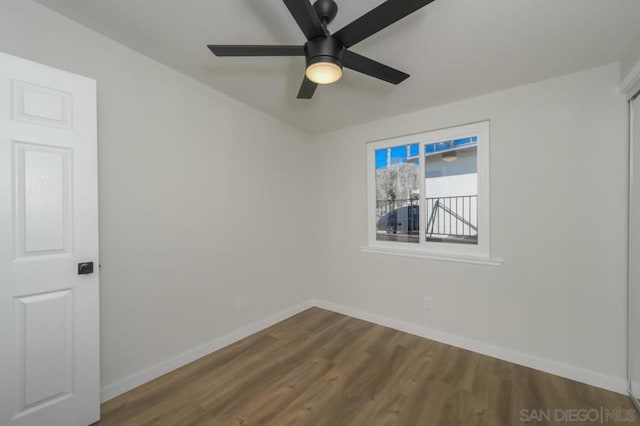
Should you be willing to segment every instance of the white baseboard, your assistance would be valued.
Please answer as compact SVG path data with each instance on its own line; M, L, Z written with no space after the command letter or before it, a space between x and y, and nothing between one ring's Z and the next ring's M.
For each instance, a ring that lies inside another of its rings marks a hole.
M156 378L231 344L271 326L276 323L295 315L313 306L310 301L306 301L247 326L239 330L230 333L198 347L183 353L137 373L113 383L105 386L101 390L101 401L104 402Z
M608 376L588 370L555 361L497 346L487 343L431 329L404 321L395 319L322 300L313 300L312 304L318 307L384 326L415 335L461 348L538 370L626 395L627 391L627 380Z
M102 388L101 397L103 402L108 400L233 343L314 306L329 310L363 320L461 348L538 370L626 395L627 391L627 381L570 365L467 338L428 328L404 321L321 300L312 299L280 312L186 352Z

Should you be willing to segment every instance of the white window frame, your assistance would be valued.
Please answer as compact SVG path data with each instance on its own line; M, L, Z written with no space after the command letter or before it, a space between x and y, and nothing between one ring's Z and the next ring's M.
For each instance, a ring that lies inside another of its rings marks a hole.
M423 257L441 260L449 260L498 266L503 261L491 257L490 228L490 121L474 123L366 143L367 157L368 221L368 246L362 247L362 251L384 254L402 255L414 257ZM478 243L474 245L426 241L425 224L425 196L426 192L424 151L427 144L464 138L477 136L478 224ZM376 205L375 150L419 143L420 194L419 201L419 243L380 241L376 240Z

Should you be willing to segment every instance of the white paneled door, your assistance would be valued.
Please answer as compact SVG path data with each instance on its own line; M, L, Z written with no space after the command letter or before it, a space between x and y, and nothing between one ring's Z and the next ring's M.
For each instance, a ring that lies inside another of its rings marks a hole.
M0 426L84 426L99 419L99 322L96 97L95 81L18 58L0 53Z

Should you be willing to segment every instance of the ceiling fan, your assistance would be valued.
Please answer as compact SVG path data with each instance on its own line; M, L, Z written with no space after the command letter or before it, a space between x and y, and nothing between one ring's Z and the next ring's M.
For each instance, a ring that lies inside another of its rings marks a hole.
M349 48L435 0L388 0L349 24L332 35L326 26L337 16L338 7L334 0L317 0L313 5L307 0L283 0L283 1L308 40L303 46L287 45L208 45L209 49L217 56L304 56L306 60L306 72L297 96L298 99L311 99L318 84L330 84L340 80L343 67L398 85L410 75L353 52Z

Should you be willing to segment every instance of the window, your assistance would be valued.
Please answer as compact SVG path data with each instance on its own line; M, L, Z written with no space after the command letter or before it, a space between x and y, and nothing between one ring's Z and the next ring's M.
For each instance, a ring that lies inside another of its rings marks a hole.
M369 215L369 251L417 254L476 259L490 257L489 224L489 122L477 123L401 137L367 144Z

